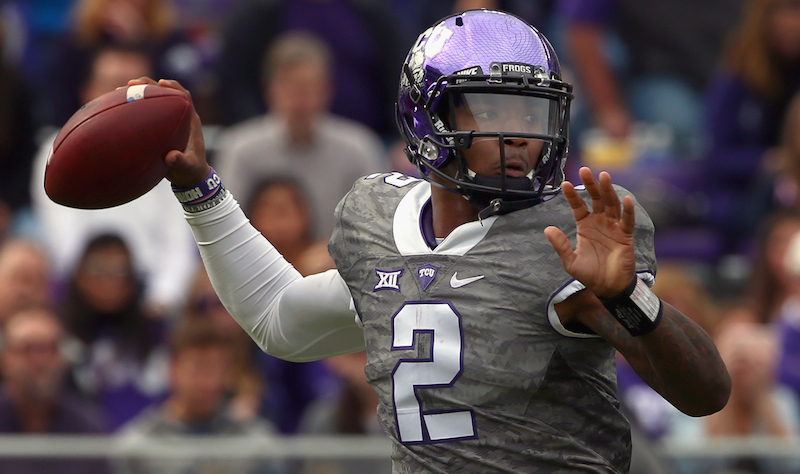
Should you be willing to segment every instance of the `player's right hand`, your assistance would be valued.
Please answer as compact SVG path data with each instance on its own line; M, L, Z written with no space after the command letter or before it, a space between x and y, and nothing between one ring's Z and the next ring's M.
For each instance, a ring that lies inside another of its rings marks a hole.
M166 177L172 184L178 187L191 187L202 181L209 173L210 167L207 161L200 117L192 106L193 115L189 139L185 150L173 150L167 153L165 160L170 169ZM128 86L143 84L154 85L171 88L181 91L187 95L191 102L191 93L181 85L178 81L162 79L156 81L148 77L143 77L128 81Z
M571 207L577 230L577 244L574 250L564 231L552 225L545 229L545 235L558 254L566 271L601 299L613 297L625 290L635 277L636 258L634 248L634 237L635 219L633 198L626 196L622 202L612 184L610 175L604 171L596 179L589 167L582 167L578 172L591 199L591 210L572 184L566 180L562 185L562 192Z

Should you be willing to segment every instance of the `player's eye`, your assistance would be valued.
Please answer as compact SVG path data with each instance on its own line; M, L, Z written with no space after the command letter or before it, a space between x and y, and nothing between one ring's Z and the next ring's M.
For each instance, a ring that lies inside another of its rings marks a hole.
M481 112L474 113L474 117L478 120L484 121L495 120L498 118L498 114L496 112L492 111L479 111Z
M523 117L524 120L529 123L536 124L540 124L542 121L542 114L537 112L538 113L529 114Z

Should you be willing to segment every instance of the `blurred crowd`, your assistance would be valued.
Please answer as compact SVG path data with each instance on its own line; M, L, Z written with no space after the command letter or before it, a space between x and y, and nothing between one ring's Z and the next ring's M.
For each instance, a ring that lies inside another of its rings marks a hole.
M363 380L363 353L300 365L265 356L229 316L212 289L179 206L166 180L140 199L115 208L93 211L66 208L49 201L42 186L47 158L58 130L82 104L139 76L179 79L190 91L208 132L209 158L252 222L304 275L334 268L325 245L333 227L333 208L358 177L382 170L416 174L403 154L394 124L393 107L403 55L426 26L454 11L483 7L505 9L535 24L555 44L568 81L576 85L568 177L583 164L610 171L615 182L631 189L654 219L659 270L654 290L660 297L700 323L715 340L734 380L729 406L711 417L693 420L674 411L619 359L619 396L634 427L634 472L718 473L800 473L798 460L751 457L665 460L658 456L658 442L671 436L691 440L759 435L794 438L800 429L800 0L457 0L426 2L419 0L0 0L0 171L6 177L0 187L0 433L113 433L132 445L153 435L345 433L378 434L375 395ZM129 458L118 462L0 458L0 472L152 473L389 472L388 462L289 464L239 461L204 467L182 461Z

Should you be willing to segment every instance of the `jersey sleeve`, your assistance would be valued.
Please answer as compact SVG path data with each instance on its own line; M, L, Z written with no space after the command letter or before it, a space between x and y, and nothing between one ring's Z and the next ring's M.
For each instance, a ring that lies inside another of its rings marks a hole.
M364 350L363 330L356 324L356 315L347 286L335 270L304 277L251 225L235 199L229 194L222 203L208 210L197 213L186 213L186 219L190 225L212 284L227 310L259 346L268 354L291 361L302 362Z

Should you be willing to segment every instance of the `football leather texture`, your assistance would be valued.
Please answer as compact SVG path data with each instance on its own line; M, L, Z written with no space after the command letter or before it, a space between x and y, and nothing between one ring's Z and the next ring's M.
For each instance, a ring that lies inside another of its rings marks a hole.
M54 202L70 207L84 209L97 209L113 207L132 201L149 191L165 177L168 168L164 160L167 153L173 150L184 150L187 145L192 117L192 105L187 95L179 90L152 85L127 86L109 92L84 105L66 122L55 139L45 172L44 185L46 193Z

